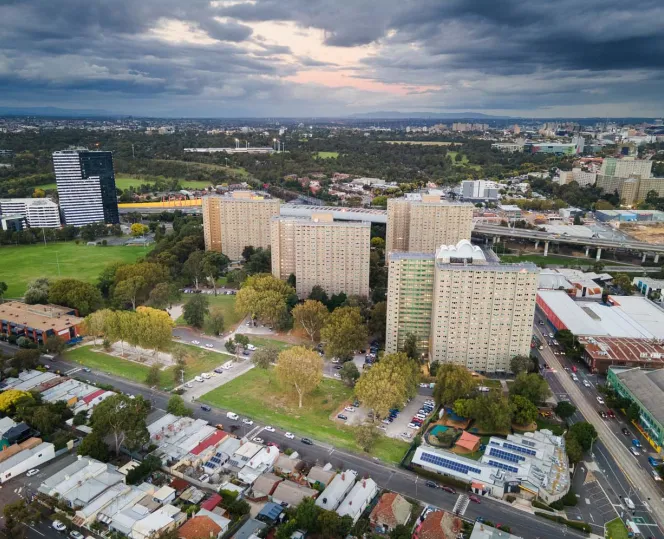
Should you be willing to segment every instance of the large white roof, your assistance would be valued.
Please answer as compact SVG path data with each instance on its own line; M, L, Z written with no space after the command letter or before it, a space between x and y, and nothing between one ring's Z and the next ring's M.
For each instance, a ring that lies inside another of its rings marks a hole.
M539 290L538 295L566 328L576 335L590 335L652 339L657 338L664 338L664 311L645 298L636 296L609 296L613 306L594 301L575 301L562 291Z

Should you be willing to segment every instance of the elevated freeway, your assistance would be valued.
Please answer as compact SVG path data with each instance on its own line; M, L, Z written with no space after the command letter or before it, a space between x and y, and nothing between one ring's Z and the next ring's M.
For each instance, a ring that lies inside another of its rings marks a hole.
M537 243L544 242L544 256L548 255L548 247L550 243L560 243L579 246L586 249L587 256L589 249L597 249L596 259L600 260L602 249L630 251L642 254L644 262L648 254L654 255L655 262L659 262L659 256L664 253L664 246L629 240L621 241L598 238L589 238L524 229L507 227L483 223L474 223L473 235L488 238L493 238L493 242L505 237L527 239Z

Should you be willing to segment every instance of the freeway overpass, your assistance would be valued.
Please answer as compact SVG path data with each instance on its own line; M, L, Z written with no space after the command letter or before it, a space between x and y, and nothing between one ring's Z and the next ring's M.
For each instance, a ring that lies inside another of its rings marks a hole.
M562 234L555 234L533 230L507 227L483 223L474 223L473 235L478 237L491 238L496 242L505 237L531 240L537 244L544 243L544 256L548 255L548 247L551 242L579 246L585 248L587 257L589 249L597 249L596 259L599 260L603 249L619 250L635 252L642 254L644 263L648 254L654 255L655 262L659 262L659 256L664 253L664 245L657 245L636 241L620 241L598 238L587 238Z

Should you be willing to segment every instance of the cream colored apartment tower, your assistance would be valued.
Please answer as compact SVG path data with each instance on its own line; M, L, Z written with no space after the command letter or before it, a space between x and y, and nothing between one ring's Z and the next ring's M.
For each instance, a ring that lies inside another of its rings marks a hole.
M212 250L224 253L233 261L241 259L243 249L247 246L270 248L270 221L272 217L279 215L280 200L276 199L266 199L252 192L246 191L236 191L230 196L209 196L203 198L202 206L205 246L206 250Z
M471 204L442 201L439 195L422 195L420 199L403 198L399 199L388 199L387 212L386 252L434 252L437 247L442 244L455 244L462 239L470 237L473 223L472 218L473 207Z
M472 370L489 373L510 371L510 359L516 355L529 355L539 270L534 264L503 264L488 262L480 249L464 239L455 246L442 246L435 254L395 253L391 254L388 294L386 349L390 353L400 350L407 333L417 334L422 352L427 351L430 361L463 365Z
M307 297L314 286L319 285L329 295L343 293L349 295L369 296L370 222L334 222L331 214L313 214L311 218L276 217L271 220L272 256L272 273L277 277L285 280L293 273L296 278L296 293L301 298Z

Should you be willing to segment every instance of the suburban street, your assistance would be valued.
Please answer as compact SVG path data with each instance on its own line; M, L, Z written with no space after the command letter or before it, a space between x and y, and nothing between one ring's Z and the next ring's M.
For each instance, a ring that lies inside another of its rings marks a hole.
M542 341L544 349L538 353L551 369L545 376L558 400L570 400L578 409L572 421L584 420L594 425L599 436L592 449L592 457L597 465L597 477L619 515L631 516L621 500L628 496L636 505L636 510L632 516L638 519L637 524L647 529L646 535L664 539L662 530L664 514L664 506L661 489L650 476L646 455L640 458L645 460L645 465L628 451L629 439L620 432L623 425L616 419L602 419L598 412L599 406L597 400L596 377L579 372L580 382L574 382L566 371L563 356L554 354L548 343L547 325L539 325L539 320L545 320L538 311L536 315L535 333ZM592 386L588 389L583 386L581 376L587 377ZM636 438L637 433L633 426L629 425L629 429ZM649 445L642 440L644 447Z

